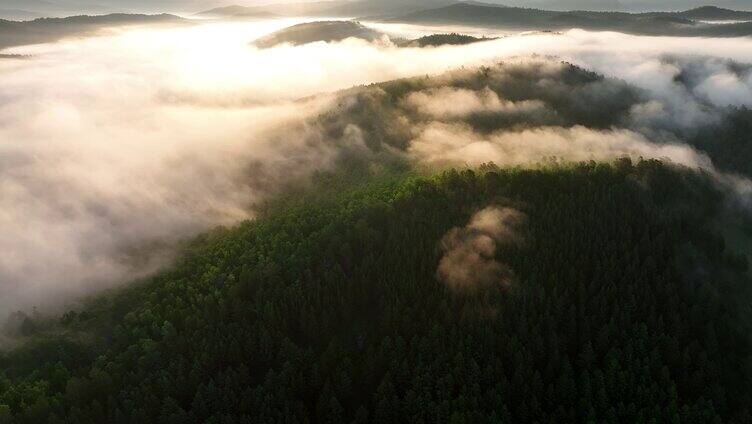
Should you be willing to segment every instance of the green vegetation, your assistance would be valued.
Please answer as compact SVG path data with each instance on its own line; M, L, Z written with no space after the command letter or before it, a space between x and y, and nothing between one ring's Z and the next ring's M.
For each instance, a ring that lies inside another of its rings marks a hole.
M718 123L705 128L690 140L691 144L708 154L720 169L732 171L747 176L752 176L752 161L748 160L752 157L752 110L743 107L730 109L726 116Z
M491 40L491 38L481 38L455 33L451 33L449 34L434 34L418 38L418 39L407 41L402 45L406 46L427 47L433 46L452 45L462 45L471 44L477 42Z
M491 165L478 170L449 171L430 178L383 170L370 177L354 171L320 176L314 188L270 202L259 218L233 229L219 229L193 241L173 268L151 279L91 301L90 305L50 323L42 319L32 323L30 341L0 357L0 420L19 423L162 422L166 423L297 422L749 422L752 398L749 311L737 306L748 303L746 258L724 248L724 239L715 228L731 229L724 216L733 216L717 186L706 176L653 161L632 162L625 159L609 164L550 165L537 170L499 169ZM464 226L476 211L492 204L513 206L528 215L522 240L497 252L518 276L510 288L493 286L469 293L451 291L436 279L439 240L453 227Z

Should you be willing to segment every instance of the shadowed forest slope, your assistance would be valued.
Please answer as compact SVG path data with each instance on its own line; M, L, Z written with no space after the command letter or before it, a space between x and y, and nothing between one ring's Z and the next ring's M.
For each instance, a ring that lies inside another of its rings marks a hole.
M403 422L629 421L742 422L750 420L750 361L748 317L738 308L739 296L746 296L746 261L725 246L715 224L725 222L724 196L707 177L653 161L634 163L624 160L614 163L548 167L538 170L502 170L488 165L480 171L450 171L430 178L402 176L394 171L321 175L316 194L299 194L271 203L258 220L203 236L188 247L179 263L163 274L115 294L94 299L88 307L30 329L32 340L19 350L1 355L0 410L14 422L235 422ZM491 204L515 209L526 217L514 243L500 244L490 259L505 263L512 276L506 283L454 290L437 279L437 267L444 253L439 244L451 229L465 226L475 213Z

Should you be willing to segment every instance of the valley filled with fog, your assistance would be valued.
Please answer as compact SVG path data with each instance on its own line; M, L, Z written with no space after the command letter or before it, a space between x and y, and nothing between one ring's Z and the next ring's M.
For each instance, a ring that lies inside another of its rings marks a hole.
M0 278L3 293L0 310L55 304L153 272L169 260L172 245L217 225L229 225L254 216L254 205L290 184L299 184L316 172L331 168L341 149L367 149L368 132L352 124L349 139L333 144L322 141L331 136L310 121L353 96L342 89L408 77L429 76L507 61L549 65L551 74L535 84L556 84L554 73L562 60L614 79L576 94L583 109L598 108L603 99L628 85L641 97L602 129L545 119L523 125L525 142L518 141L520 128L501 129L482 135L443 116L519 108L521 114L557 114L544 101L512 102L493 92L434 87L413 95L395 111L397 121L418 110L425 116L412 129L400 154L427 165L447 157L455 165L475 165L488 161L518 165L533 164L550 155L569 160L607 159L622 156L668 158L685 165L716 169L705 153L688 146L686 139L722 118L727 107L752 105L752 39L660 38L575 30L552 33L495 31L463 27L443 27L365 22L361 24L384 35L371 41L351 38L335 42L255 48L251 41L310 18L243 21L197 21L187 26L111 28L94 36L68 38L49 44L13 47L2 53L20 56L0 60L0 130L3 180L0 186L1 234ZM398 46L395 41L451 31L490 38L473 44L422 48ZM524 152L505 152L502 145L512 142L526 146ZM441 139L462 136L460 146ZM430 102L448 102L449 111Z

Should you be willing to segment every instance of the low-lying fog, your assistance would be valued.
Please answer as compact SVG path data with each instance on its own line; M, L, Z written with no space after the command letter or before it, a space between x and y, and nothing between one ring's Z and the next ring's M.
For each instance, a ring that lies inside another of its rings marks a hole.
M301 101L296 99L358 85L491 63L508 57L550 54L649 90L657 102L646 107L678 127L688 128L712 117L707 106L752 105L752 73L733 73L718 58L752 63L752 38L716 39L656 38L573 30L560 34L502 34L464 28L460 32L501 38L469 45L432 48L397 48L386 39L372 43L352 39L337 43L317 43L258 50L249 43L260 36L305 20L285 20L222 23L209 21L188 27L111 29L106 35L10 49L0 53L31 56L21 59L0 59L0 278L0 316L12 310L55 305L152 271L168 258L169 244L218 224L230 224L252 216L254 202L275 191L287 181L331 166L335 151L285 129L332 105L333 95L319 96ZM366 23L381 31L408 39L456 29ZM661 60L665 55L702 58L692 62L699 79L690 89L675 82L681 66ZM435 150L423 133L416 151ZM565 137L577 137L578 129ZM317 128L305 128L312 135Z

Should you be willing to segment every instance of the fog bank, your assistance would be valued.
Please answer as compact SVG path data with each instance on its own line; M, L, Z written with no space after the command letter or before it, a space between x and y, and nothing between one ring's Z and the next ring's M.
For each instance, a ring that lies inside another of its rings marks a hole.
M573 31L562 34L519 35L464 46L432 48L397 48L386 39L371 43L357 40L258 50L248 44L255 38L299 21L290 19L255 23L210 24L170 29L131 28L114 31L109 35L13 49L2 53L33 55L25 60L0 59L0 231L0 313L37 306L52 306L153 271L170 258L170 245L214 226L253 217L253 205L291 184L305 181L314 172L331 167L344 149L365 149L375 135L353 115L364 91L301 98L358 85L496 63L510 58L539 64L533 87L571 102L570 110L627 109L605 128L587 127L580 117L563 116L552 98L513 99L486 88L441 88L441 77L432 86L409 95L381 115L406 124L399 136L403 154L423 164L531 163L552 155L571 160L604 160L619 156L666 157L691 166L712 167L706 156L681 143L683 136L722 116L724 106L752 106L750 71L726 61L752 62L752 39L671 39ZM590 82L584 87L563 84L559 60L528 59L531 54L552 55L624 81ZM509 127L484 130L467 123L482 114L507 119ZM333 114L347 135L333 138L321 116ZM641 90L630 103L611 105L631 89L627 83ZM498 73L497 78L516 78L515 69ZM464 78L461 73L445 79Z

